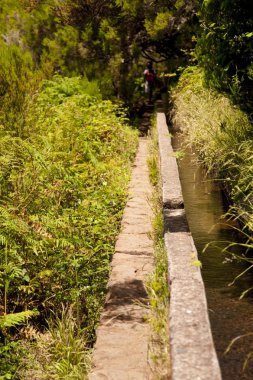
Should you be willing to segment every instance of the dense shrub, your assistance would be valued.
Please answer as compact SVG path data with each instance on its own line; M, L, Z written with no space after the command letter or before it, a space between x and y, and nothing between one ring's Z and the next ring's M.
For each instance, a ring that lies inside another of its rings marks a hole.
M201 32L197 42L197 53L199 62L205 70L205 78L209 85L221 91L227 92L235 102L248 111L252 112L253 103L252 102L252 63L253 41L253 12L248 0L198 0L199 8L199 15L201 26Z
M1 309L7 314L36 309L40 312L39 321L43 325L52 312L56 315L62 310L61 305L72 305L72 310L82 329L85 329L87 341L91 343L105 293L105 287L108 276L110 259L114 249L115 238L118 232L123 208L125 201L131 161L136 149L137 135L128 125L122 109L118 106L88 94L98 92L95 84L79 78L62 78L58 76L51 81L44 82L43 90L29 111L23 133L23 137L14 137L4 130L1 131L0 157L0 244L1 254L0 259Z

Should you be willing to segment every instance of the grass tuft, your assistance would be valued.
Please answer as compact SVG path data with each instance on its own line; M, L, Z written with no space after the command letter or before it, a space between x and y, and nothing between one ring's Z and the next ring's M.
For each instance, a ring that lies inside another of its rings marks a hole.
M61 317L51 318L48 322L48 328L46 332L40 333L30 326L23 331L27 339L25 344L28 355L23 358L23 366L18 371L18 379L25 379L30 378L30 380L41 379L45 380L54 379L58 380L62 379L67 380L82 380L86 378L90 367L90 352L87 348L86 336L83 330L82 332L78 319L74 316L73 307L62 306Z

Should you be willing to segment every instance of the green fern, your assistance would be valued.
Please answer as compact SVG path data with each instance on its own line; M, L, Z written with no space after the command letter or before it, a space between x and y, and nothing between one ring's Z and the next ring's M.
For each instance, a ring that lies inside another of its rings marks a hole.
M1 329L11 327L15 327L24 323L29 319L32 317L39 315L39 312L35 310L29 310L25 311L17 313L12 313L2 316L0 316L0 327Z

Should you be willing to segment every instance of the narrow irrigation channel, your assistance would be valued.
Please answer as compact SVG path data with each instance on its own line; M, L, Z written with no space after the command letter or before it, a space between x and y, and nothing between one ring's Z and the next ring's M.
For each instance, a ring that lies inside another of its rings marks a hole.
M222 194L217 184L207 177L194 158L194 154L186 151L184 158L178 161L180 177L188 222L198 253L199 258L202 263L202 274L205 285L210 319L214 341L222 373L222 380L253 380L253 361L251 357L253 353L253 336L249 335L236 341L228 353L224 354L231 341L236 337L253 332L253 297L249 296L239 300L240 294L248 288L253 286L253 278L249 276L243 277L232 286L227 286L245 268L242 263L231 262L230 257L221 251L224 246L221 241L234 240L233 229L220 222L221 215L224 214L224 208ZM182 140L179 133L173 136L173 145L175 150L182 150ZM207 243L217 241L202 254L203 249ZM243 366L248 358L247 367L243 371Z

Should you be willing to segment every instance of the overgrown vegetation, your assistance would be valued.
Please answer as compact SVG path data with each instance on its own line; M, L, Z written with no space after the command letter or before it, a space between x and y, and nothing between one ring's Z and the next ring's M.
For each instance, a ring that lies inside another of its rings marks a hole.
M196 149L207 168L222 180L230 196L231 201L242 211L249 212L245 220L249 220L251 212L252 192L251 175L252 159L251 155L252 147L252 77L251 73L253 41L252 22L252 10L249 10L248 1L228 0L197 0L197 5L200 24L198 31L195 35L196 41L196 48L191 53L193 62L198 65L188 67L181 76L177 88L173 93L175 101L175 119L183 129L187 130L190 141ZM246 111L241 113L240 109Z
M205 80L208 85L228 94L232 99L244 109L251 113L253 104L252 101L252 87L253 74L252 70L253 34L253 13L248 0L198 0L198 12L200 20L200 32L197 41L197 55L199 64L204 68Z
M73 312L71 305L68 309L63 307L59 316L52 316L48 322L48 328L46 332L41 333L30 325L22 329L22 332L26 338L22 345L23 350L19 349L18 353L25 355L21 359L22 365L18 369L14 378L27 379L39 379L43 380L60 379L82 379L86 378L90 369L91 356L87 343L87 337L84 330L80 329L80 324Z
M224 189L229 201L230 207L225 217L232 222L235 231L240 237L237 242L231 235L231 241L223 242L226 246L224 250L234 258L247 264L242 272L228 285L232 285L241 277L251 272L253 267L252 251L253 247L253 221L252 216L253 206L253 189L252 184L253 164L252 147L253 149L252 102L252 83L253 15L248 1L230 0L198 0L199 31L196 35L196 48L191 53L193 59L192 64L198 65L184 70L177 85L172 91L172 98L173 102L172 111L173 120L186 135L189 143L194 149L198 158ZM233 339L226 352L232 347L237 340L252 335L247 333ZM247 356L243 367L244 371L253 353L249 352ZM250 292L253 288L249 286L241 295L241 299ZM235 245L238 249L234 250Z
M1 200L0 214L1 258L1 308L4 315L1 320L4 343L1 347L1 355L5 357L11 331L18 337L18 331L13 330L16 324L23 323L29 312L36 310L39 314L36 325L40 331L53 313L59 320L62 304L64 309L71 307L72 316L69 321L77 324L77 339L80 329L85 336L86 346L91 345L105 292L105 287L108 276L110 258L113 252L125 199L131 160L135 152L137 140L137 133L129 128L123 109L109 101L104 101L87 93L94 93L95 84L79 78L64 78L57 76L52 80L44 82L41 91L27 113L26 120L21 133L15 133L15 124L12 133L2 128L0 160ZM11 362L2 369L5 379L17 370ZM23 312L28 313L21 318Z
M0 100L1 116L4 120L21 122L17 116L16 110L23 114L28 96L25 95L33 94L36 90L41 78L48 79L56 73L65 76L86 76L90 80L97 80L104 99L114 99L120 97L127 105L132 106L139 103L143 90L141 86L144 68L147 59L151 59L157 62L169 60L172 66L186 60L185 53L181 49L192 46L189 23L196 24L193 1L185 0L160 0L155 2L147 0L115 0L111 1L97 0L86 1L76 0L49 0L45 1L35 0L2 0L0 7L0 32L2 37L0 41Z
M54 347L56 319L58 332L64 319L72 327L78 343L81 335L87 347L91 345L102 299L111 256L124 202L130 164L136 145L136 133L129 128L121 102L132 110L141 110L143 86L143 69L147 59L151 59L162 73L156 87L164 91L169 80L175 81L188 62L197 62L205 72L190 69L184 73L174 94L177 110L175 116L178 122L188 128L190 139L199 150L202 161L224 184L234 205L232 212L246 224L245 234L252 230L252 127L250 121L252 110L252 14L247 0L174 0L164 1L136 0L93 0L86 2L79 0L2 0L0 6L0 205L0 281L2 301L0 307L1 344L0 349L4 364L1 368L3 379L23 377L17 369L21 360L29 351L38 371L46 364L48 378L61 378L63 366L67 371L63 376L77 376L75 359L70 363L60 363L58 369L48 359L58 361ZM19 327L27 324L24 333L36 341L38 346L30 350L30 344L18 343L17 339L22 338ZM156 159L153 155L149 163L153 185L157 186ZM205 85L227 94L232 101L248 112L248 116L240 111L225 97L205 87ZM46 337L48 344L42 353L39 342ZM49 331L38 331L37 326L50 327ZM82 362L87 350L80 346ZM153 284L161 277L159 269ZM24 371L30 364L26 361Z
M253 133L252 124L248 115L233 104L229 98L205 86L203 71L198 67L187 68L181 77L178 85L173 94L174 103L173 120L186 134L188 143L195 148L200 161L221 185L227 195L230 205L226 218L238 222L234 229L241 234L241 242L228 241L225 250L235 258L250 264L234 281L250 270L253 264L252 256L253 210L253 188L252 184L253 166ZM237 245L241 247L241 253L236 252L232 248ZM241 295L242 297L253 289L251 287Z
M246 220L250 229L252 222L252 198L253 194L252 179L253 158L251 153L252 151L253 132L252 125L247 115L234 105L231 102L228 98L204 86L203 73L198 67L192 67L185 71L180 80L177 88L173 93L174 102L175 106L173 119L187 134L189 143L194 146L199 155L200 159L210 172L223 183L226 190L238 213Z
M131 160L135 152L137 135L128 125L125 114L142 107L143 71L147 58L157 62L168 60L172 66L187 59L180 48L192 46L188 23L195 23L193 2L188 0L152 1L116 0L112 1L94 0L87 2L76 0L2 0L0 6L0 185L0 284L1 290L0 318L1 336L0 349L2 378L25 378L26 369L30 378L78 378L79 364L85 374L83 364L87 359L86 348L91 346L94 339L94 331L104 295L110 260L125 198L125 194ZM69 336L58 336L63 325L69 327ZM69 361L65 361L63 351L69 352ZM169 39L173 40L173 49L167 48ZM123 103L131 108L126 111L121 108ZM79 345L80 339L85 341L85 348ZM71 345L78 354L72 356ZM176 59L173 50L178 44ZM76 357L81 357L78 365Z

